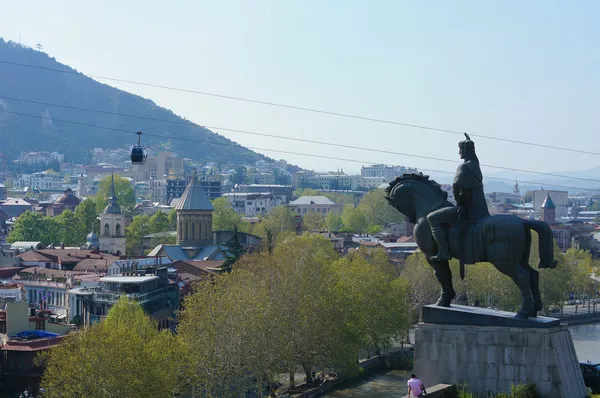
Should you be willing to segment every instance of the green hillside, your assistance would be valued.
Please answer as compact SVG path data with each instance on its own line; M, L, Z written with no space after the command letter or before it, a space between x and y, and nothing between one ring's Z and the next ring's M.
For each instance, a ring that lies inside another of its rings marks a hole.
M183 118L149 100L96 81L81 74L72 74L0 63L0 152L14 159L22 150L33 151L41 150L63 152L71 160L78 161L86 151L94 147L111 148L123 148L135 142L136 136L120 132L63 122L58 119L89 125L132 131L140 130L174 138L170 139L145 136L144 143L153 150L168 148L182 156L203 162L212 161L224 164L244 164L267 158L203 127L114 115L116 113L140 116L148 118L179 122L187 122ZM0 39L0 61L4 61L75 72L71 67L62 64L44 53ZM98 113L16 101L8 98L15 98L103 111L109 113ZM200 140L204 143L186 141L177 138ZM38 117L19 115L14 113L33 115Z

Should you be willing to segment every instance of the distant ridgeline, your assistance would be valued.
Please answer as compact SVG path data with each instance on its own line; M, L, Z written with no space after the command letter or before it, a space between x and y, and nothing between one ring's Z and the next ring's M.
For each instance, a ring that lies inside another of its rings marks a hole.
M84 76L0 63L0 110L38 116L39 118L0 112L0 132L1 152L11 159L15 159L21 151L58 151L67 155L67 161L77 161L88 150L95 147L115 148L133 144L137 139L136 135L62 122L52 119L60 119L97 126L126 130L134 132L140 130L173 137L173 140L145 136L144 143L152 149L167 149L198 161L239 164L248 164L267 158L205 128L195 125L186 125L50 106L10 100L4 97L37 101L52 104L65 105L114 113L126 114L178 122L187 122L183 118L145 98L117 89ZM6 42L0 38L0 60L46 68L75 71L42 52L10 42ZM205 144L176 139L176 137L206 141Z

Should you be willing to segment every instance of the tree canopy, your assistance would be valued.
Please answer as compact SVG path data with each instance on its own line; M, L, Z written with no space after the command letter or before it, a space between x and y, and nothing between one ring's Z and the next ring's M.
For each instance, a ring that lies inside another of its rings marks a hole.
M55 218L48 217L36 212L28 211L20 215L15 223L7 241L12 243L18 241L38 241L45 245L53 244L58 245L62 243L68 246L79 246L85 243L87 233L84 227L86 221L84 212L73 212L67 209Z
M235 227L240 231L245 232L249 232L251 228L250 224L242 218L242 216L234 210L231 204L227 198L222 197L214 200L212 202L214 208L213 215L213 230L216 231L220 230L233 231Z
M135 192L131 183L128 179L114 174L115 187L115 191L117 198L117 203L121 206L123 213L127 214L132 212L136 204ZM111 178L110 176L105 178L99 183L98 190L94 198L96 205L97 212L99 213L103 212L108 203L108 199L110 195Z
M346 258L340 258L329 241L317 234L305 234L298 236L289 236L274 247L272 252L262 251L242 257L231 272L199 285L195 293L187 298L178 331L188 357L186 371L195 390L205 391L207 396L234 396L250 387L260 391L264 381L271 381L283 368L289 372L290 386L295 384L294 374L296 366L300 365L310 379L311 370L326 367L345 371L348 375L357 370L357 356L361 349L383 349L408 328L407 295L407 282L397 278L385 252L378 250L362 250ZM255 381L241 375L256 375Z
M45 391L43 396L53 398L85 396L94 397L155 397L159 398L173 396L180 387L181 354L173 336L170 331L159 331L156 322L150 320L138 304L122 297L110 310L105 321L91 326L66 337L64 343L37 358L46 364L41 386Z

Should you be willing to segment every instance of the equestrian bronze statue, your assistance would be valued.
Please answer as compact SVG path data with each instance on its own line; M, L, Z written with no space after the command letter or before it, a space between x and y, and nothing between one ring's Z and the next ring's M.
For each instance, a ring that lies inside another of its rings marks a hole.
M522 305L516 316L520 318L535 317L543 307L539 289L539 273L528 264L531 244L531 230L537 231L539 238L539 268L555 268L558 262L553 257L553 237L550 227L543 221L526 220L510 215L489 216L483 189L483 180L473 141L465 134L466 140L459 143L459 153L464 162L458 167L452 187L456 205L449 202L447 193L442 190L439 184L422 174L405 174L397 178L386 188L387 200L413 224L415 240L431 265L442 288L442 293L436 304L448 307L455 296L449 262L451 258L459 259L461 266L461 278L464 278L464 264L474 264L478 262L490 262L501 272L511 278L518 286L522 296Z

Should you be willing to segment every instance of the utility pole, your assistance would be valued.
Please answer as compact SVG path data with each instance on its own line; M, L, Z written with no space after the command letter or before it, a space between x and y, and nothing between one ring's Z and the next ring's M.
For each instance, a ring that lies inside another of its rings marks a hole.
M40 51L43 49L43 45L42 47L41 43L38 42L35 46L38 51Z

